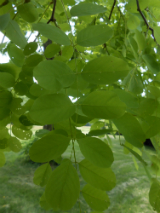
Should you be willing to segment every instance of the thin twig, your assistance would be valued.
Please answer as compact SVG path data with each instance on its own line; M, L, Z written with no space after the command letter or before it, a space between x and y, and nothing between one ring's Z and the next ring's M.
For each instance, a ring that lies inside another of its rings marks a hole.
M115 6L116 2L116 0L114 0L114 2L112 6L111 11L109 16L109 20L110 20Z
M146 18L142 12L140 8L139 1L140 0L136 0L137 6L137 10L140 14L144 21L147 27L147 29L151 31L152 33L152 35L154 39L155 42L156 40L154 35L154 31L153 28L150 27Z
M56 0L53 0L53 8L52 12L51 17L47 22L48 25L50 22L54 22L54 23L56 26L57 27L59 26L57 25L55 17L54 18L56 5ZM38 37L39 37L40 33L38 33L38 34L34 40L34 43Z

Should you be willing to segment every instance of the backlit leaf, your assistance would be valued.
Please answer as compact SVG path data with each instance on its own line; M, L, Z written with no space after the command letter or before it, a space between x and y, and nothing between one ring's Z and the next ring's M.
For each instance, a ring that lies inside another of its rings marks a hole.
M84 186L82 190L83 197L84 197L86 201L92 209L96 210L97 211L102 211L106 210L109 206L110 205L110 201L108 196L105 191L102 191L91 186L91 185L88 184Z
M66 211L73 207L79 196L80 191L80 187L79 178L75 168L73 166L70 160L68 159L64 159L66 160L63 160L60 166L59 166L53 171L47 184L45 192L46 198L48 202L52 207L54 210L58 210L59 209L63 211Z
M38 46L36 42L32 42L28 43L25 47L23 52L25 56L26 54L27 56L35 52Z
M0 86L6 89L14 86L15 81L13 76L10 74L6 72L0 72Z
M90 61L84 68L82 73L82 77L87 81L91 83L98 84L107 84L112 83L120 79L122 79L128 74L129 68L127 63L123 60L119 58L112 56L102 56L104 57L99 57L95 59Z
M8 144L10 148L13 152L18 152L22 149L21 142L15 137L10 137L8 140Z
M56 60L51 61L47 60L49 61L44 61L39 64L39 65L35 67L34 72L34 76L37 80L40 86L44 87L46 89L54 91L58 91L62 88L64 88L70 86L75 80L75 75L71 69L64 63L59 61L54 61Z
M89 94L84 100L81 104L82 110L85 115L86 113L86 116L96 118L101 118L110 119L120 117L125 113L126 105L122 102L120 100L116 94L112 91L108 91L98 90Z
M50 95L45 95L40 97L35 100L31 108L30 113L31 118L36 121L42 124L50 124L59 122L63 120L67 119L73 115L75 111L75 107L68 97L62 94L48 94Z
M34 176L33 180L34 184L42 186L42 187L46 185L50 176L52 172L52 171L51 167L49 163L45 163L47 164L44 164L38 167L35 172L34 175Z
M94 166L105 168L110 167L114 160L112 151L108 145L99 139L97 138L91 137L87 137L85 138L79 139L78 141L80 149L85 158L91 162L92 163L96 165Z
M27 3L25 3L18 6L17 8L18 12L22 18L26 21L30 23L35 22L38 18L39 16L37 10L31 2Z
M27 42L25 38L20 29L19 25L14 20L10 20L8 25L7 26L5 30L6 30L6 36L14 43L20 47L23 48L26 46Z
M47 162L54 159L55 158L59 157L66 149L68 147L70 139L67 137L57 134L52 133L52 134L47 135L43 137L35 142L33 144L29 151L30 158L35 162L39 162L44 163L42 162Z
M115 175L111 169L112 168L100 168L89 162L88 160L84 159L79 164L79 166L80 172L85 181L95 187L102 190L107 191L108 191L115 187L116 183L116 179Z
M144 142L146 138L141 126L137 119L132 115L128 113L125 113L122 117L117 119L113 119L114 124L115 124L119 131L119 132L123 134L126 140L126 141L139 148L141 148L143 146L143 142Z
M77 5L73 6L70 12L72 16L81 16L92 15L105 12L107 8L106 8L101 5L94 4L89 2L84 2L86 3L80 3Z
M60 29L54 26L45 24L46 23L37 23L32 25L34 30L37 31L41 32L39 33L51 40L59 44L64 45L70 45L70 41L67 35Z
M158 180L154 179L151 186L149 193L149 201L155 211L156 210L158 213L160 210L160 184Z
M6 28L9 23L10 19L10 15L8 12L7 14L3 14L5 15L0 16L0 31L2 31Z
M81 46L87 47L100 45L108 41L113 35L113 29L110 27L106 25L93 25L95 26L90 26L80 31L77 36L77 44Z

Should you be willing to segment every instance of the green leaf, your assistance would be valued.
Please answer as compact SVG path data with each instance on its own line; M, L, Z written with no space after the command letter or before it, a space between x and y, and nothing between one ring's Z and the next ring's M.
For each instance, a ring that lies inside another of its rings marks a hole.
M124 146L128 151L129 149L129 152L133 154L144 166L147 166L147 164L142 158L142 157L133 150L128 147L124 145L121 146Z
M158 63L153 55L145 54L146 55L142 55L143 60L145 61L149 71L150 71L154 74L158 74L160 69L160 63Z
M139 105L139 99L136 97L138 96L136 96L131 93L121 89L115 89L114 91L117 95L121 101L125 103L127 107L127 111L132 112L138 109Z
M104 25L98 25L90 26L80 31L77 35L77 44L81 46L87 47L100 45L105 43L106 42L110 39L112 38L113 34L113 30L112 28L108 26L103 24Z
M160 184L158 180L154 179L151 186L149 193L149 201L154 210L156 210L158 213L160 210Z
M141 148L143 146L143 142L144 142L146 138L142 128L140 124L136 118L132 115L128 113L125 113L122 117L117 119L113 119L114 124L115 124L119 131L119 132L123 134L126 140L126 141L139 148Z
M67 35L60 29L54 26L43 23L32 24L34 30L37 31L39 31L39 33L46 37L54 42L55 42L62 45L70 45L70 41Z
M18 152L22 149L21 142L15 137L10 137L8 140L8 144L10 148L12 151L17 153Z
M154 35L156 40L160 45L160 27L156 26L154 28Z
M24 61L24 55L22 50L18 48L17 47L17 46L11 43L10 43L7 48L9 56L13 63L19 67L21 67L23 65Z
M35 52L38 46L36 42L32 42L28 43L25 47L23 53L25 53L23 54L27 56Z
M120 100L116 94L112 91L98 90L89 94L84 100L81 104L82 110L85 115L89 117L96 118L100 118L109 119L121 117L125 112L126 108L126 105L122 102Z
M60 45L56 44L51 44L47 46L44 52L45 57L47 58L51 58L55 56L55 54L57 54L61 49L60 50Z
M0 167L4 166L5 162L6 162L4 153L1 151L0 152Z
M96 165L94 166L105 168L110 167L114 160L112 151L108 145L99 139L97 138L91 137L87 137L85 138L79 139L78 141L80 149L85 158L91 162L92 163Z
M128 20L127 21L127 25L130 30L134 30L135 29L139 26L140 22L140 19L135 15L130 13L129 16Z
M91 208L97 211L102 211L106 210L109 206L110 205L110 201L108 196L105 191L102 191L97 189L93 187L88 184L83 187L82 192L84 198Z
M154 98L159 98L160 96L160 89L159 88L155 86L149 85L147 88L152 95L156 97Z
M9 139L5 138L1 140L0 141L0 149L4 149L8 147L8 140Z
M135 39L138 45L139 49L139 51L141 51L145 49L146 45L145 37L144 34L141 34L143 33L138 30L135 30Z
M87 160L85 159L79 163L79 166L80 172L83 178L86 182L99 189L106 191L108 191L114 188L116 184L116 179L115 175L111 169L112 168L100 168L94 165Z
M158 101L154 99L150 98L141 98L140 103L140 105L136 112L141 116L145 116L152 115L156 110L159 105Z
M96 14L105 12L108 9L106 8L101 5L99 5L87 2L83 3L82 2L80 3L79 4L72 7L70 11L72 17L73 16L79 16L94 15Z
M159 129L160 123L160 118L153 116L147 116L142 120L141 124L144 132L146 136L146 138L150 138L156 135L160 132L160 127Z
M2 87L6 89L14 86L15 82L14 77L10 74L6 72L0 72L0 87Z
M63 136L59 134L52 133L52 134L47 135L43 137L35 142L33 144L29 151L30 158L35 162L39 162L42 163L47 162L54 159L55 158L59 157L67 148L69 144L70 139L67 137Z
M26 140L30 139L32 135L32 131L28 130L25 130L18 127L14 125L12 127L12 133L17 137L22 140Z
M98 129L100 130L96 129L98 130L92 130L86 135L89 136L98 136L107 134L112 132L112 129Z
M87 81L91 83L98 84L108 84L113 83L118 80L121 79L123 79L128 73L129 69L128 65L123 59L112 56L102 56L104 57L99 57L95 59L90 61L84 68L82 73L82 77Z
M22 18L26 21L30 23L35 22L38 18L39 16L38 11L30 1L29 3L25 3L18 6L17 9L18 12Z
M20 29L19 25L14 20L10 20L8 25L5 30L6 30L6 35L10 40L21 48L24 48L26 46L27 42L25 38Z
M30 56L25 60L27 61L25 61L27 66L31 67L35 67L36 66L43 60L43 56L38 54L35 54Z
M61 56L65 58L67 59L65 60L68 60L72 57L73 53L73 47L71 46L65 46L62 50L62 55Z
M45 163L47 164L44 164L38 167L36 170L34 174L34 176L33 180L34 184L39 185L42 187L46 185L50 176L52 172L52 171L51 167L49 163Z
M6 28L9 23L10 19L10 15L11 14L7 13L1 16L0 17L0 31L2 31Z
M12 96L11 92L10 92L6 90L2 90L4 91L0 91L0 107L5 107L10 104L12 100Z
M140 73L135 71L136 70L131 70L128 75L124 78L123 83L126 86L127 90L136 94L142 93L143 91L143 83L142 78Z
M51 208L50 204L47 202L46 197L44 192L43 194L40 198L40 206L47 211L48 210L52 209Z
M31 118L36 121L42 124L50 124L59 122L63 120L67 119L73 115L75 111L75 107L68 97L62 94L48 94L50 95L45 95L40 97L35 100L31 108L30 113Z
M59 167L58 167L53 171L47 184L45 192L46 198L48 202L52 207L54 210L58 210L59 209L63 211L67 211L67 210L71 209L77 200L79 196L80 191L80 187L79 178L75 168L73 166L70 160L69 159L65 159L65 161L64 159Z
M36 66L33 73L35 78L36 78L40 86L44 87L45 89L54 91L54 92L58 91L62 88L69 87L75 80L75 74L64 62L58 61L54 61L56 60L51 61L47 60L49 61L45 61L41 62L37 67Z
M79 124L83 124L83 125L87 123L93 119L85 116L82 116L76 113L72 116L72 120L76 123L75 124L81 125Z

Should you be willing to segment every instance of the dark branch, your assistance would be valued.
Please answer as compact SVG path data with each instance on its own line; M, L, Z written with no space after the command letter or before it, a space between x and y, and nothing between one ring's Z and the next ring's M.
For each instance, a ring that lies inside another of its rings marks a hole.
M51 17L48 21L47 24L51 23L49 22L54 22L56 26L57 27L58 27L56 21L55 16L54 18L56 5L56 0L53 0L53 8L52 12ZM38 37L39 37L40 33L38 33L38 34L34 40L34 43Z
M49 24L51 22L55 22L56 20L54 16L55 15L56 1L57 0L54 0L53 3L53 8L51 17L48 21L47 24Z
M116 2L116 0L114 0L114 2L112 6L111 11L109 16L109 20L110 20L115 6Z
M154 35L154 31L153 28L150 27L146 18L142 12L140 8L139 1L140 0L136 0L137 6L137 10L140 14L144 21L147 27L147 29L149 29L152 33L152 35L154 39L155 42L156 40Z

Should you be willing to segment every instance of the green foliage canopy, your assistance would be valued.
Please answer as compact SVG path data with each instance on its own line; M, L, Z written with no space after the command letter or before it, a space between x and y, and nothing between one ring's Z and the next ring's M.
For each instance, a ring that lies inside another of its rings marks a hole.
M81 194L94 212L107 210L111 202L106 192L113 189L116 184L116 178L111 168L114 159L114 155L108 139L103 140L109 132L113 137L117 133L122 133L126 141L123 145L120 140L120 148L124 149L125 153L129 153L142 163L151 182L151 186L149 194L149 201L154 210L160 212L160 183L157 177L160 169L160 165L158 160L151 163L157 168L155 175L150 173L150 166L143 160L144 142L147 138L151 138L156 151L156 159L160 159L160 135L160 45L160 28L158 24L160 20L160 0L154 0L94 0L86 0L82 2L74 0L47 0L43 1L33 0L0 0L0 30L4 36L0 45L0 50L2 54L8 53L10 59L9 63L0 64L0 166L5 165L5 151L18 152L22 149L21 140L26 140L32 138L32 127L36 125L41 126L51 124L54 128L53 132L44 131L36 133L38 139L33 144L29 152L32 160L43 164L35 172L34 183L45 188L44 193L40 199L40 203L43 208L64 211L71 209L78 200ZM90 132L86 135L76 128L86 124L88 122L92 123ZM72 146L73 157L61 160L61 157L69 145ZM74 144L78 142L84 160L77 161ZM59 159L60 166L52 171L49 161ZM80 184L81 176L87 183L80 191ZM51 42L44 51L43 47L46 42ZM4 42L4 37L8 38L10 42ZM35 39L29 40L37 32ZM10 131L5 127L10 124ZM68 97L72 97L73 103Z

